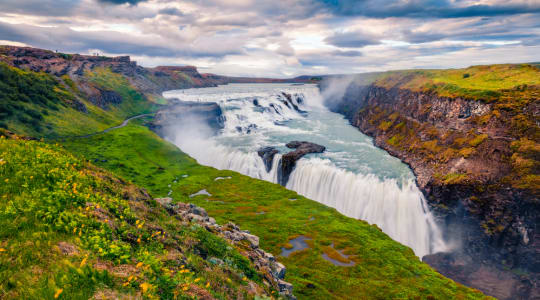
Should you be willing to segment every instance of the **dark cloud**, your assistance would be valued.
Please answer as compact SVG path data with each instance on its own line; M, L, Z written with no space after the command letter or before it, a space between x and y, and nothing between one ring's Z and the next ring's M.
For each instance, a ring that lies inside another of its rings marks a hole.
M149 0L96 0L99 2L113 4L119 5L126 4L135 5L139 3L140 2L144 2Z
M534 17L534 15L527 15L525 16L516 16L512 18L504 17L488 18L484 18L476 20L469 20L458 22L454 20L450 21L452 26L446 26L443 24L429 26L428 30L403 29L399 38L404 41L417 44L443 40L466 41L521 41L523 42L540 38L540 31L533 29L540 27L540 19Z
M455 18L485 16L513 15L531 13L540 13L540 3L525 4L523 3L513 3L510 1L503 5L481 5L459 6L455 4L459 2L451 2L447 0L414 0L410 1L388 0L314 0L315 3L334 14L346 16L362 16L374 18L400 17L417 18Z
M361 56L364 54L360 51L353 50L349 51L335 50L330 53L330 55L336 56L351 57L356 57Z
M27 0L23 1L19 0L0 0L0 11L4 13L12 13L45 16L64 16L72 14L74 10L80 2L79 0L58 0L54 1L46 0Z
M368 34L361 32L356 31L354 32L337 33L332 36L328 37L324 40L327 44L330 44L338 47L347 48L359 48L370 45L375 45L380 44L380 40Z
M166 15L170 15L183 16L184 14L178 9L174 7L171 7L167 8L161 9L157 12L160 14Z

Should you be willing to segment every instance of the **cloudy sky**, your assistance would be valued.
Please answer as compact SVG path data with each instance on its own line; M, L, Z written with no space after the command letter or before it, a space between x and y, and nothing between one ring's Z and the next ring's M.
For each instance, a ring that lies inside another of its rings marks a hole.
M304 74L356 73L394 69L462 67L477 64L540 61L540 0L241 0L199 0L191 1L169 0L0 0L0 44L26 45L71 53L99 53L107 55L130 55L143 66L196 64L201 71L227 75L288 77Z

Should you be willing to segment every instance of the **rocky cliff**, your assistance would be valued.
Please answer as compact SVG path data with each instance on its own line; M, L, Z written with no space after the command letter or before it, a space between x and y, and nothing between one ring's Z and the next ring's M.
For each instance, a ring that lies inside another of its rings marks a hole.
M417 177L417 181L432 208L445 226L446 238L457 246L452 251L461 253L461 257L451 260L466 265L466 261L478 265L496 266L500 269L515 270L504 281L512 287L509 294L498 291L498 284L482 282L463 276L457 276L456 265L448 264L449 258L433 257L425 259L442 273L456 280L480 289L489 294L508 299L513 297L534 298L538 296L538 282L540 269L539 194L540 186L538 181L540 152L539 135L540 88L536 85L517 85L513 88L501 89L475 97L463 92L448 96L433 88L416 89L409 84L419 76L400 74L399 80L383 76L367 86L351 85L342 100L334 109L346 115L354 126L374 138L374 143L410 165Z

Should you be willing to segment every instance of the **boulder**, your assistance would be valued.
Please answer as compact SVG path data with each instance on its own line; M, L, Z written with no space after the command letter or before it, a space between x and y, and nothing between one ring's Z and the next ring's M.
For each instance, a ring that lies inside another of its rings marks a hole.
M296 164L296 161L303 157L304 155L312 153L323 153L326 149L325 147L317 144L305 141L292 141L285 145L288 147L295 150L283 155L280 163L280 167L278 170L278 182L285 187L292 172Z

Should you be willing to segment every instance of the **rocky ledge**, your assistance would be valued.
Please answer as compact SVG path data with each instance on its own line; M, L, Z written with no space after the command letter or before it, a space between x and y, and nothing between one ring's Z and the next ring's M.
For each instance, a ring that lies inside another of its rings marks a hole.
M311 142L303 141L292 141L286 144L287 147L295 150L283 155L279 163L278 170L278 183L285 187L287 183L290 175L294 169L298 160L307 154L314 153L323 153L326 149L325 147ZM265 165L267 171L270 171L272 167L274 157L279 151L273 147L269 146L270 147L264 147L258 150L258 154L262 159Z
M293 294L293 285L284 280L286 272L285 266L276 260L272 254L265 251L259 247L259 237L252 235L248 230L242 230L236 225L230 222L225 225L218 225L213 217L209 217L205 209L192 204L180 203L173 203L173 198L156 198L155 200L160 204L172 215L178 219L185 222L197 223L203 227L208 231L216 234L227 240L230 244L238 246L239 250L247 257L251 260L257 270L264 275L265 284L272 286L277 289L282 297L292 300L297 299ZM209 257L208 259L219 264L225 263L216 258Z

